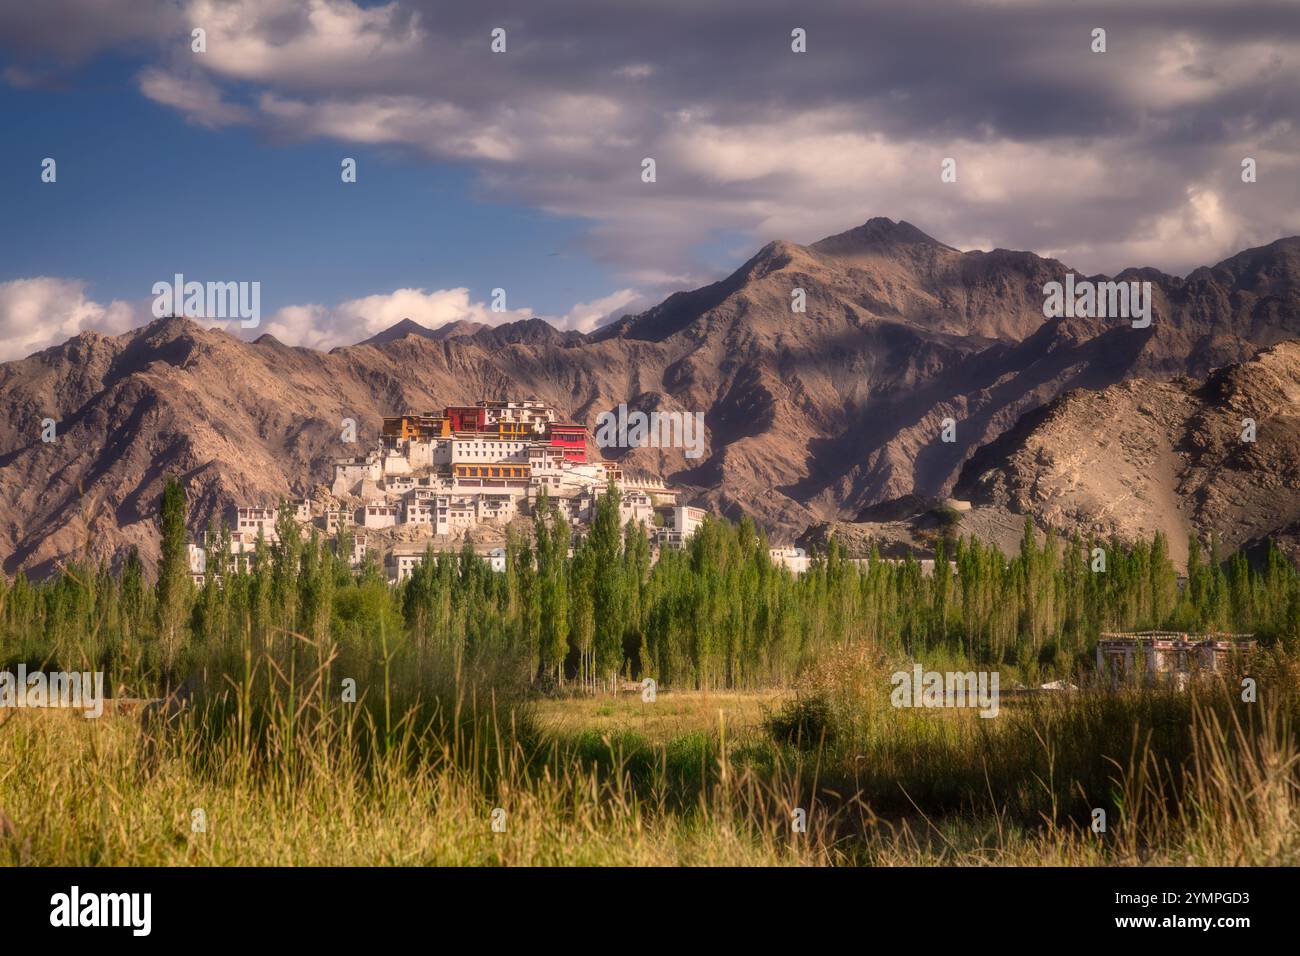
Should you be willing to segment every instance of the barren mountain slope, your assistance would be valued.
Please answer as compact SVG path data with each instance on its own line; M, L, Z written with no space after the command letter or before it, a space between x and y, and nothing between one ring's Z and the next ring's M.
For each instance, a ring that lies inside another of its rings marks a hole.
M1175 557L1184 558L1187 533L1216 534L1228 552L1284 530L1300 520L1300 341L1289 341L1262 352L1252 360L1217 370L1202 382L1184 378L1169 382L1129 381L1096 392L1076 391L1061 397L973 456L958 481L957 496L972 498L974 505L1033 515L1041 525L1131 539L1162 531L1169 536ZM1255 422L1254 441L1245 440L1248 419Z
M930 497L950 490L967 456L1070 387L1102 388L1135 376L1199 375L1300 332L1300 240L1285 239L1178 279L1147 270L1124 276L1156 282L1156 319L1148 330L1114 319L1042 319L1042 286L1069 271L1063 264L1021 252L960 253L904 223L878 219L810 246L772 242L725 280L669 299L585 337L536 319L493 328L418 329L411 322L328 354L285 346L266 336L252 343L182 320L162 320L114 339L90 334L0 367L0 557L9 574L22 566L40 574L89 543L92 555L116 555L135 542L149 559L156 553L155 508L165 472L179 471L190 483L196 528L238 503L265 504L329 481L331 458L355 453L374 439L382 415L498 396L535 397L555 404L562 415L592 425L598 412L618 405L703 412L708 436L704 457L688 460L681 449L606 450L631 468L654 472L691 489L694 498L732 517L751 513L781 539L790 539L812 522L853 518L865 507L910 493ZM361 433L357 448L339 441L342 418L355 418ZM44 417L60 423L56 443L39 441ZM941 420L955 419L957 442L940 442ZM791 311L791 292L806 292L807 312Z

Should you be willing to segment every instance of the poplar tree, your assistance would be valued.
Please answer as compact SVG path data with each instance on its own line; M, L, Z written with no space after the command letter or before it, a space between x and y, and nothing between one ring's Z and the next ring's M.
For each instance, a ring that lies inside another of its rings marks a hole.
M160 504L161 552L158 573L157 596L157 623L164 659L168 664L172 663L178 654L183 634L184 623L189 613L191 582L189 576L186 542L186 522L187 512L185 490L176 476L167 476Z
M593 566L592 600L594 621L594 661L596 673L592 676L603 679L613 679L622 665L626 591L626 583L621 560L621 529L619 517L620 494L612 480L604 494L598 499L588 539L590 556Z

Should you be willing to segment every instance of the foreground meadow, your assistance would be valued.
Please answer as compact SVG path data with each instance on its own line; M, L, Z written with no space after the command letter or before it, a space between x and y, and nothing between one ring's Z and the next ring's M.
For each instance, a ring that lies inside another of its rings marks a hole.
M1279 692L1289 664L1278 662L1259 704L1242 704L1229 686L1207 685L1186 693L1162 691L1053 695L1016 702L990 721L969 712L898 709L889 706L884 676L873 664L836 665L836 676L783 692L662 692L650 703L635 695L514 698L469 692L398 704L395 689L345 705L327 690L328 667L291 673L268 658L239 679L217 683L174 713L156 707L89 720L61 711L11 711L0 716L0 862L17 865L683 865L1295 864L1300 861L1300 769L1294 736L1296 696ZM1106 833L1091 830L1093 808L1107 811ZM804 833L793 825L795 810L803 810Z

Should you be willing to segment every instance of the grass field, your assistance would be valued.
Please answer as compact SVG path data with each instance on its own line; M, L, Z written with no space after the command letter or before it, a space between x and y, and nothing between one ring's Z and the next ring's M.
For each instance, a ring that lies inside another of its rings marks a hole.
M193 753L184 738L195 731L182 725L154 759L148 758L138 716L108 716L91 722L61 711L12 712L0 725L0 804L8 820L8 834L0 838L0 860L17 865L359 865L416 865L779 864L824 862L821 846L754 830L728 806L703 804L689 812L666 812L617 774L584 773L580 761L541 764L537 771L523 766L524 745L513 747L496 767L460 768L443 752L430 762L394 750L364 769L345 756L338 760L319 752L298 751L306 766L269 773L231 755L230 762ZM577 700L545 708L571 726L603 708L599 702ZM506 808L504 832L492 831L493 809ZM335 755L360 756L342 739L334 740ZM665 730L667 745L691 737ZM630 719L648 729L663 718ZM202 833L195 826L194 810L202 810ZM737 702L753 713L757 700Z
M638 695L503 700L464 694L396 705L391 699L342 706L309 681L232 682L169 720L126 714L87 720L63 711L0 712L0 862L21 865L437 865L648 865L1137 864L1146 863L1291 864L1300 862L1300 769L1294 736L1296 693L1277 678L1258 704L1240 704L1230 688L1068 695L1016 704L991 721L967 712L894 709L876 687L878 675L850 670L851 677L783 692L719 693L661 691L651 704ZM1100 806L1108 816L1106 833L1091 831L1091 812ZM791 825L802 809L806 830Z
M638 694L621 694L616 697L549 699L533 704L539 727L555 735L595 734L618 736L634 733L649 743L664 745L679 737L700 732L732 733L739 736L762 733L764 717L788 695L772 690L744 692L658 692L654 702L643 702Z

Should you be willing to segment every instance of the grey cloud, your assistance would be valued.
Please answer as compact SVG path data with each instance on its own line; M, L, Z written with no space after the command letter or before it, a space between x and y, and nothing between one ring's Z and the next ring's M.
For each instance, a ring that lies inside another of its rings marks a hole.
M486 193L592 221L588 250L627 274L699 275L693 247L726 232L807 242L878 215L908 219L947 242L1050 250L1080 268L1102 272L1145 263L1180 272L1254 242L1294 233L1300 132L1300 20L1291 4L989 2L702 2L698 0L427 2L360 8L339 0L319 0L309 17L301 4L267 0L247 8L196 0L178 19L208 23L211 53L195 60L175 44L175 17L154 23L156 58L145 73L155 98L210 124L246 120L272 139L323 137L380 145L474 165ZM0 43L19 38L49 55L87 49L91 40L79 26L66 37L0 19ZM1241 156L1260 154L1261 181L1245 188L1238 177ZM959 160L959 184L940 186L937 163L949 154ZM639 183L639 160L648 155L659 161L657 184ZM123 17L118 43L148 34L137 18ZM489 31L507 28L509 53L489 53ZM789 53L790 29L808 30L808 54ZM1090 30L1108 30L1108 53L1089 53Z
M152 49L163 37L172 36L178 39L186 33L178 6L166 0L138 0L111 2L96 0L37 0L33 2L13 2L0 5L0 50L18 61L52 61L64 64L76 63L102 51L136 45Z

